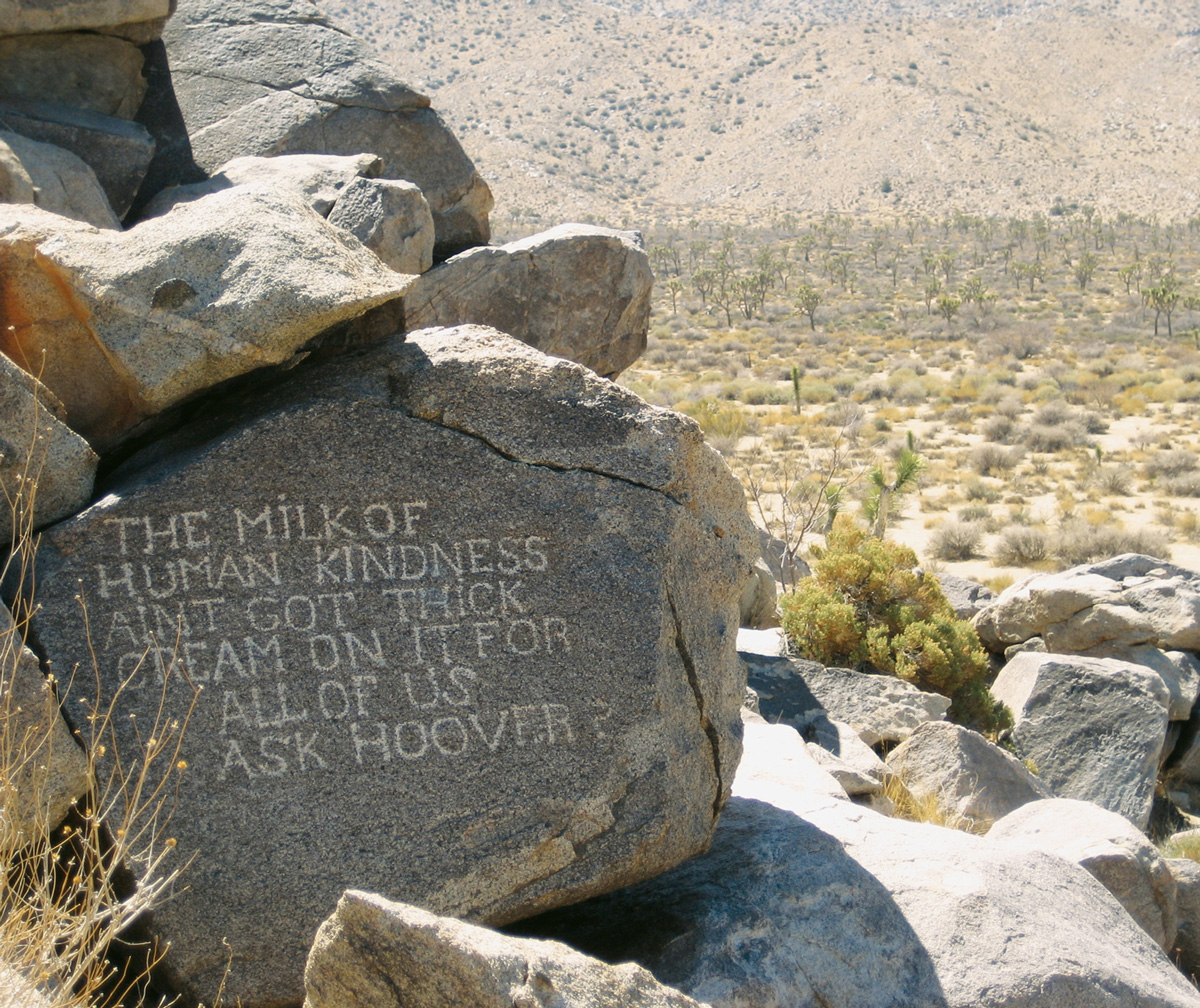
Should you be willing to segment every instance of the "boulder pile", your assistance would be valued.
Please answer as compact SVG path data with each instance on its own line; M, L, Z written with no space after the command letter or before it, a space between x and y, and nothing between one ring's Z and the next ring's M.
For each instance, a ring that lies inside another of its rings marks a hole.
M237 1002L248 1008L496 1005L764 1008L1200 1006L1186 973L1200 966L1200 872L1150 845L1167 787L1180 826L1199 799L1200 575L1137 556L1018 584L998 598L959 584L956 607L1006 662L992 689L1015 713L1011 736L992 741L944 720L950 701L889 676L798 661L765 629L738 639L739 611L769 627L776 581L800 577L799 562L751 526L741 488L689 418L650 406L612 381L645 349L652 275L638 234L576 223L490 247L491 192L427 98L305 0L0 0L0 486L12 506L0 518L8 562L0 627L2 721L23 740L0 809L12 830L42 831L75 814L93 786L87 727L111 704L115 753L152 751L162 729L188 722L174 757L172 833L185 880L141 925L163 953L153 984L185 1006ZM898 819L900 800L919 803L959 830Z

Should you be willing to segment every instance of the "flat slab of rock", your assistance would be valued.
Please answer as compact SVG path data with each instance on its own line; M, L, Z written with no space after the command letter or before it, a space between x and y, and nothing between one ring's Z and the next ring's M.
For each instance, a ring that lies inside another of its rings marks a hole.
M653 278L639 234L569 223L503 246L469 249L423 275L405 295L405 321L413 328L469 322L493 326L549 354L566 357L612 379L634 362L645 349Z
M770 721L782 720L796 728L807 738L822 723L831 719L849 724L868 746L883 741L903 742L922 723L943 718L950 705L949 698L923 691L893 676L860 673L849 669L831 668L806 660L738 652L747 667L749 685L758 693L760 712Z
M101 228L119 230L121 226L91 168L77 156L60 147L35 141L15 133L0 130L0 202L19 203L35 205L44 210Z
M132 22L145 22L168 17L172 9L171 0L0 0L0 24L2 33L15 35L42 32L55 32L110 28Z
M131 205L154 154L154 141L146 130L135 122L50 101L6 98L0 101L0 118L7 129L41 142L55 145L70 151L91 167L113 210L119 217L124 215Z
M999 819L987 833L990 839L1026 845L1058 855L1083 867L1111 892L1145 931L1168 953L1174 949L1177 928L1176 883L1168 866L1153 844L1123 817L1088 802L1059 798L1032 802Z
M0 554L7 552L16 532L18 539L82 509L91 497L98 458L85 441L57 418L62 408L46 388L0 353L0 493L4 502L0 509Z
M886 766L917 799L933 798L941 812L949 817L957 817L983 829L990 827L994 821L1031 802L1053 797L1051 790L1011 754L990 742L978 733L950 722L927 722L887 755Z
M420 187L434 216L438 259L488 241L492 195L467 156L425 97L412 90L363 42L336 27L307 0L186 0L164 30L165 62L169 64L174 103L168 108L148 107L143 118L153 124L160 147L147 189L154 193L168 185L196 181L188 175L198 169L206 175L237 156L301 153L353 155L371 151L383 160L383 177L408 180Z
M1200 650L1200 573L1151 557L1127 553L1099 563L1075 567L1061 573L1034 575L1007 588L994 602L979 613L973 621L984 645L995 652L1035 637L1043 637L1047 651L1063 653L1090 653L1102 645L1115 655L1113 648L1147 644L1166 650Z
M518 938L362 892L348 891L342 896L334 914L320 927L305 969L306 1008L513 1008L516 1004L526 1008L702 1008L694 1000L658 982L648 971L632 963L611 966L557 942Z
M339 196L350 184L360 177L377 177L382 168L382 161L374 155L293 154L270 157L247 156L235 158L221 166L205 181L169 187L156 195L139 213L142 218L161 216L176 206L238 185L263 184L303 197L316 213L327 218Z
M321 366L294 368L287 384L149 454L147 470L135 460L95 507L45 533L39 555L39 636L58 669L69 668L85 637L76 594L86 597L104 687L131 676L122 712L150 718L166 680L168 711L177 712L203 686L184 744L187 769L172 826L188 865L189 888L156 910L155 925L171 944L168 961L186 996L210 1002L218 986L248 1008L299 1002L301 967L312 933L342 890L358 885L442 913L497 924L646 878L706 848L740 754L740 708L745 684L735 658L736 604L755 551L742 490L691 420L654 407L577 365L546 356L501 334L468 328L425 332L360 349Z
M1056 856L925 824L889 819L853 804L739 774L710 851L648 882L519 924L520 933L555 938L611 962L631 959L650 969L658 979L718 1008L979 1008L1110 1008L1113 1004L1197 1008L1200 996L1114 898L1083 869Z
M138 110L146 89L146 82L142 75L143 57L136 45L118 38L90 33L52 33L0 38L0 95L11 98L51 101L106 115L132 120Z
M117 442L141 422L199 392L252 369L289 360L304 343L336 324L345 323L398 298L407 282L349 236L330 225L295 196L263 187L243 186L210 195L124 232L99 231L31 208L0 206L0 262L10 277L5 301L0 306L0 349L42 380L65 403L67 422L101 450Z
M1028 652L1017 655L1004 666L991 688L994 696L1009 706L1015 718L1011 738L1018 757L1034 761L1040 778L1059 797L1086 800L1124 816L1141 830L1147 828L1158 766L1166 735L1169 693L1161 678L1147 667L1111 659Z

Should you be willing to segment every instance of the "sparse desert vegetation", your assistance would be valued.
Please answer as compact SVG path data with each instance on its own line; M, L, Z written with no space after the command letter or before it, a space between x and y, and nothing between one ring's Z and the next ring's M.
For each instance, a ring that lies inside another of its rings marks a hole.
M1200 218L1172 225L1063 203L1051 214L1008 218L974 216L866 218L785 214L751 229L693 220L658 227L645 237L659 279L648 351L622 380L649 400L693 415L753 493L777 536L795 541L820 536L836 511L858 509L871 490L870 469L893 466L909 435L926 464L912 493L898 495L888 533L916 550L923 563L1000 584L1031 569L1063 567L1131 550L1195 562L1200 519L1200 288Z

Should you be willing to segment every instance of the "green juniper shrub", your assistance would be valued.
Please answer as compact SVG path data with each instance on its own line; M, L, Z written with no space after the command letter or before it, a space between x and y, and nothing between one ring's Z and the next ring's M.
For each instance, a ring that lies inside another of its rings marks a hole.
M956 617L935 578L917 571L917 558L910 548L874 536L845 516L839 516L829 533L824 551L814 565L814 574L781 600L782 625L798 655L824 664L892 674L922 689L951 697L950 719L992 735L1012 724L1011 713L991 696L987 686L989 671L986 655L971 624Z

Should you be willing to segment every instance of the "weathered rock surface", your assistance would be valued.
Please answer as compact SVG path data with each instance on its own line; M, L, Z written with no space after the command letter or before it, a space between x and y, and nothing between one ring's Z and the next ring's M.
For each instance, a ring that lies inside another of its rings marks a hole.
M3 97L57 102L85 110L132 120L140 106L147 85L142 75L143 55L136 46L122 39L90 33L49 33L0 39L0 93Z
M47 211L102 228L117 230L122 226L112 210L91 168L83 161L65 149L32 140L15 133L0 130L0 202L31 204Z
M330 223L347 230L397 272L415 274L423 273L432 266L435 237L434 221L427 202L418 186L408 182L390 179L360 178L351 183L339 197L329 217Z
M1124 554L1104 562L1076 567L1057 574L1034 575L1009 587L974 619L983 644L996 651L1038 635L1044 638L1047 650L1061 653L1087 653L1100 646L1112 648L1148 644L1166 650L1200 650L1200 574L1156 558L1135 554Z
M1149 667L1161 677L1169 692L1168 714L1171 721L1185 721L1190 717L1200 691L1200 663L1194 655L1181 651L1167 651L1147 645L1139 645L1124 650L1120 653L1100 656L1119 658Z
M958 618L969 620L996 598L995 593L983 585L965 578L950 574L940 573L935 575L947 600Z
M348 186L360 177L377 177L382 168L382 160L371 154L345 155L319 154L293 154L271 157L248 156L235 158L221 166L205 181L169 187L155 196L141 211L142 218L161 216L176 206L238 185L259 184L270 186L303 197L316 213L327 218L340 195Z
M882 741L903 741L922 723L943 718L951 702L946 697L925 692L893 676L868 674L840 668L827 668L815 662L784 657L774 658L739 651L739 656L747 665L749 685L759 694L760 710L768 720L789 723L807 737L812 726L831 719L849 724L868 746Z
M518 925L523 933L556 938L608 961L637 960L661 980L719 1008L1103 1008L1118 1005L1197 1007L1200 997L1108 892L1082 869L1057 857L939 827L889 819L850 803L747 778L740 772L709 852L647 882Z
M584 364L605 377L615 377L645 351L653 278L639 234L588 225L566 224L504 246L469 249L428 272L405 294L405 312L411 326L448 325L469 322L493 326L545 352Z
M1200 864L1189 858L1170 858L1165 861L1175 880L1177 888L1177 901L1178 927L1176 938L1177 961L1181 971L1195 982L1200 973Z
M811 568L802 557L795 555L795 550L790 550L787 543L760 528L759 532L763 559L767 564L775 579L787 590L791 590L802 578L811 576Z
M340 899L335 913L320 926L305 972L306 1008L514 1008L698 1008L696 1001L656 981L651 973L632 963L612 966L556 942L518 938L362 892L348 891Z
M0 500L0 554L6 553L17 531L18 538L80 510L91 497L98 458L86 442L58 419L56 412L62 408L42 385L0 353Z
M383 177L408 180L421 188L434 217L439 258L488 240L492 196L464 151L425 98L411 89L362 42L335 28L308 0L184 0L163 35L181 130L158 108L147 108L146 121L154 123L160 146L150 184L152 192L174 183L196 181L187 174L197 168L208 175L235 156L293 153L344 154L375 153L383 159Z
M1013 756L975 732L956 724L938 721L925 723L888 755L886 766L917 799L932 798L941 812L949 817L957 817L985 829L998 819L1029 802L1054 797L1050 789Z
M767 628L779 625L776 604L776 584L773 577L763 561L759 560L755 565L753 579L748 583L740 602L740 623L742 627L757 628Z
M788 790L796 790L842 800L847 799L847 793L835 776L821 766L810 748L793 728L787 725L769 723L759 716L743 708L743 755L737 771L740 779L754 779L761 787L778 786Z
M50 101L0 98L0 120L7 129L41 142L64 148L77 156L92 169L114 212L122 218L129 208L150 163L154 150L154 143L148 132L135 122Z
M1159 759L1166 735L1169 694L1160 677L1147 667L1117 660L1027 652L1016 656L1006 664L991 687L993 695L1010 707L1014 715L1012 742L1019 758L1034 760L1041 780L1059 797L1086 800L1124 816L1140 829L1145 829L1150 813Z
M744 652L750 654L771 657L779 657L787 654L787 639L780 627L759 629L742 627L738 633L737 641L739 653Z
M187 770L172 827L189 868L189 889L155 910L156 927L172 942L167 961L187 997L209 999L219 985L248 1008L299 1001L300 967L313 931L341 891L356 884L446 914L495 924L649 877L706 847L740 752L740 708L744 686L735 657L736 603L756 550L741 489L691 420L654 407L575 364L547 357L501 334L469 328L408 334L290 374L288 383L228 416L210 417L211 440L198 428L128 466L98 505L46 532L39 555L39 639L62 668L85 634L73 595L86 597L106 691L152 649L127 689L123 711L149 718L166 678L168 711L191 701L190 683L204 687L183 744Z
M7 608L0 603L0 740L8 766L15 769L0 788L0 830L9 849L20 845L20 833L30 839L60 824L74 802L87 792L90 782L88 763L82 748L72 737L59 711L58 701L34 654L24 645Z
M1060 856L1083 867L1107 888L1145 931L1169 953L1174 947L1177 925L1176 884L1169 867L1153 845L1123 817L1088 802L1059 798L1053 798L1027 804L997 821L988 832L989 839L1022 844Z
M145 22L169 17L172 7L170 0L0 0L0 33L17 35L31 33L73 31L83 29L101 29L123 25L129 22Z
M0 261L11 278L0 308L0 349L41 379L66 404L67 422L99 448L112 444L144 420L198 392L251 369L288 360L311 337L397 298L406 282L355 241L310 210L299 198L261 187L244 186L211 195L121 233L94 230L30 208L0 206Z
M809 750L820 765L831 773L851 796L866 794L876 794L882 791L884 777L888 772L885 764L851 726L834 720L823 719L811 721L806 728L804 738L809 744Z

